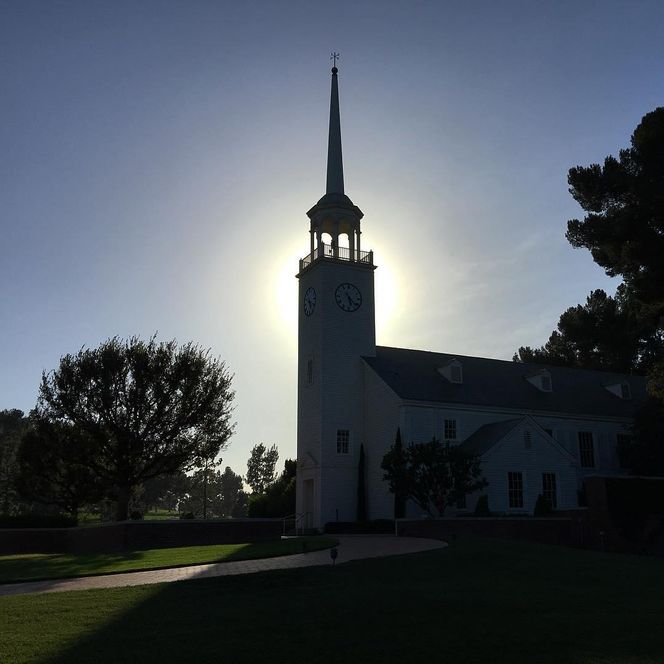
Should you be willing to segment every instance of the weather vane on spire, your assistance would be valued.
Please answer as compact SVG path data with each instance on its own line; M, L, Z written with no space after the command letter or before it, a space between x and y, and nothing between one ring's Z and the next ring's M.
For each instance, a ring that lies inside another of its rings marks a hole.
M332 52L330 58L331 59L333 60L333 67L336 68L336 62L337 60L340 56L340 54L336 52Z

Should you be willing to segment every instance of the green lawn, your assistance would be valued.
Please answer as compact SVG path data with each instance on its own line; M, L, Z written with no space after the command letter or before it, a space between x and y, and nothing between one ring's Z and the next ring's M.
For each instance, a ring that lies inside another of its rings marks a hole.
M0 583L34 580L63 578L182 566L215 562L224 562L271 557L321 549L333 546L337 540L320 537L301 537L265 542L238 544L198 546L147 550L107 554L30 554L6 556L0 556Z
M445 550L392 558L359 561L343 565L280 571L237 577L225 577L154 586L0 598L0 662L82 663L225 662L335 662L391 664L430 663L633 664L664 662L664 561L505 541L459 539Z

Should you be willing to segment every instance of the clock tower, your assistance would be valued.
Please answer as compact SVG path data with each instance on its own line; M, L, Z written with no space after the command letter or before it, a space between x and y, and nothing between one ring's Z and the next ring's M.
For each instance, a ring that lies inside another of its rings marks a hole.
M361 220L364 213L345 195L344 185L338 89L338 70L335 65L332 69L326 194L307 212L310 222L310 254L299 261L298 369L297 482L298 527L320 528L330 521L352 521L356 520L359 451L364 432L363 356L375 356L375 324L373 252L361 250Z

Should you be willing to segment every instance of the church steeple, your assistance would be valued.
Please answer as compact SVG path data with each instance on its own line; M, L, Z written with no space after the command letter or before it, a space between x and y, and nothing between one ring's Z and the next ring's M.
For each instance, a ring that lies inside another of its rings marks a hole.
M332 67L329 130L328 148L327 165L327 179L326 194L344 194L344 184L342 150L339 105L337 66Z
M300 272L319 260L328 258L359 263L365 266L373 267L373 252L361 251L361 232L360 223L364 213L345 195L340 121L337 58L339 54L333 53L334 65L332 69L328 145L326 193L307 213L311 221L310 228L310 255L300 261ZM324 236L329 235L330 239L326 240Z

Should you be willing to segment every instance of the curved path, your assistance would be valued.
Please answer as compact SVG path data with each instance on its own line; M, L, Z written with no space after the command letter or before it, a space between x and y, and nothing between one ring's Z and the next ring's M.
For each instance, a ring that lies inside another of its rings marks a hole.
M273 570L325 565L331 564L330 549L315 552L252 560L207 564L155 570L57 580L51 580L6 584L0 585L0 596L120 587L152 584L220 576L246 574ZM443 548L448 544L439 540L418 538L387 536L342 535L335 538L339 540L337 565L353 560L407 554Z

